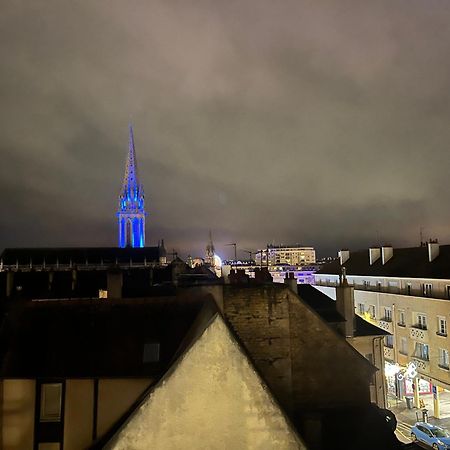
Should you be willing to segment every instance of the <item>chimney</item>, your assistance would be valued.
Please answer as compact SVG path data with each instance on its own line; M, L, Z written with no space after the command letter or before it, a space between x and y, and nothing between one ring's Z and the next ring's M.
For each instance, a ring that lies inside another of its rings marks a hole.
M391 246L384 246L381 248L381 252L382 264L385 265L393 256L393 247Z
M342 265L349 260L350 256L350 251L348 250L340 250L338 253L338 254L340 261L340 265Z
M296 294L298 293L297 282L293 272L286 272L284 280L284 284L286 285Z
M107 273L107 298L118 299L122 298L123 279L123 275L122 271L118 270L109 270Z
M372 265L380 258L381 254L381 249L377 247L372 247L370 248L369 249L369 261L370 265Z
M344 273L341 277L341 282L336 288L336 308L339 313L344 317L345 321L340 329L343 334L347 337L353 337L355 332L355 315L354 292L354 287L348 284L347 280Z
M433 261L439 256L440 248L439 244L437 240L430 240L427 245L428 245L428 256L429 262L432 262Z

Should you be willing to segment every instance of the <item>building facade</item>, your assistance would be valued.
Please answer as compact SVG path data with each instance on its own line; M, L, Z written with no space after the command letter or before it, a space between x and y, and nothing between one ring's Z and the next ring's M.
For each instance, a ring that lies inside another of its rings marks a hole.
M145 247L145 219L146 215L145 211L143 186L139 181L133 131L131 124L129 130L129 145L124 178L121 192L119 198L119 207L117 212L119 232L119 247Z
M302 266L316 263L316 258L315 249L312 247L307 247L296 245L268 245L266 249L258 250L256 253L256 261L257 265L267 265L271 266L275 265L279 265Z
M440 245L436 242L430 242L424 247L395 249L390 246L370 249L364 252L350 252L346 250L339 251L339 259L323 267L315 276L316 288L335 299L335 287L339 281L339 275L344 268L348 279L355 289L355 303L356 313L370 322L389 332L392 336L386 337L384 343L384 354L386 361L386 379L389 393L397 398L412 397L416 407L427 406L438 419L441 415L440 393L450 389L450 362L449 357L450 345L447 328L450 317L450 245Z

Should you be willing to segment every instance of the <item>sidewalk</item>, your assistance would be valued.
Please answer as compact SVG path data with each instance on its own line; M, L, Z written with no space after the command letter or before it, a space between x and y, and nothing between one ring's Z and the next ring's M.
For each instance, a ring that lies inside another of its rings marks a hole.
M424 401L425 407L428 411L428 422L450 430L450 392L444 392L440 394L440 402L441 418L439 419L433 417L433 399L432 394L421 395L421 397ZM401 422L412 427L417 421L423 421L422 416L422 409L412 408L414 409L407 409L405 400L400 401L389 397L389 405L388 409L394 413L399 424Z

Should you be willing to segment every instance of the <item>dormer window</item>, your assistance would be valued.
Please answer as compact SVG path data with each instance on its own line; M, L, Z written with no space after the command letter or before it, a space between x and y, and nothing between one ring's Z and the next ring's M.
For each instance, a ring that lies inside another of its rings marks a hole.
M159 362L160 356L160 343L158 342L148 342L144 344L143 355L143 363L146 363Z

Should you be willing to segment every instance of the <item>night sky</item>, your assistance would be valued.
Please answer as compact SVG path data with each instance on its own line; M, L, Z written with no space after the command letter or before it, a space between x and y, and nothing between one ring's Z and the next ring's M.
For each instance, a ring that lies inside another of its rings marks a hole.
M147 246L163 237L169 250L175 248L183 254L203 255L210 228L220 256L232 257L232 248L223 245L235 241L240 249L254 249L270 243L300 243L316 246L320 255L334 254L340 248L360 249L379 242L402 246L418 245L420 226L425 236L450 244L450 3L446 1L328 1L169 1L10 1L3 2L0 17L0 128L0 247L25 246L117 245L116 208L126 160L129 121L133 122L140 177L146 191Z

